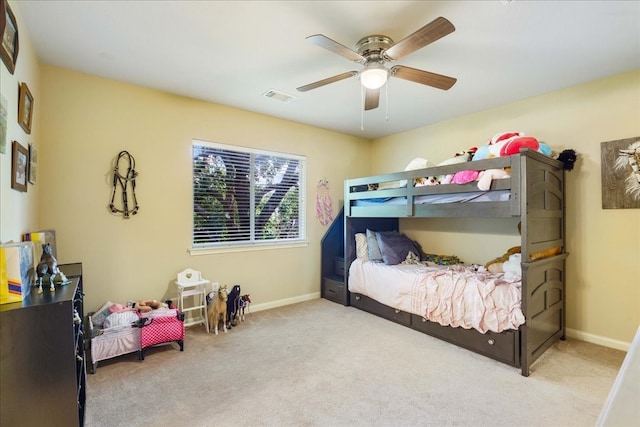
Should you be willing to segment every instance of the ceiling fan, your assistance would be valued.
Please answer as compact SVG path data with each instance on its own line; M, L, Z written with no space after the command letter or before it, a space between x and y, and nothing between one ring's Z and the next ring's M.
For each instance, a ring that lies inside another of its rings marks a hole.
M301 93L355 76L359 76L365 91L364 109L369 110L377 108L379 104L380 88L386 83L389 76L395 77L444 90L448 90L456 83L457 79L447 76L401 65L396 65L390 68L385 67L385 63L395 61L455 31L453 24L443 17L439 17L395 44L392 39L384 35L372 35L364 37L358 42L353 50L321 34L312 35L305 38L312 43L350 60L365 65L361 71L349 71L296 88Z

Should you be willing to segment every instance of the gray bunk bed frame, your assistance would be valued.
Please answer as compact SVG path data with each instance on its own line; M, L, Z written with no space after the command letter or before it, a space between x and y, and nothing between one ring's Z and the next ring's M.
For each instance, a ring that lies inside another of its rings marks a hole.
M348 292L348 273L345 278L344 303L489 357L520 369L523 376L529 376L532 363L559 339L565 340L565 260L567 256L565 241L564 170L561 162L531 150L522 149L519 154L452 165L346 180L344 208L344 242L345 264L347 270L355 258L355 234L371 229L375 231L398 230L399 218L464 217L519 218L521 223L522 291L521 306L526 322L517 330L483 334L475 330L442 326L417 315L400 311L384 305L364 295ZM498 168L511 168L511 178L494 180L489 191L510 190L509 201L438 204L413 204L413 197L420 195L477 191L477 183L428 186L417 187L412 185L415 178L444 175L464 170L484 170ZM405 196L407 204L393 205L356 206L356 200ZM402 188L362 191L370 185L405 179L408 184ZM535 254L553 248L561 248L561 253L539 260Z

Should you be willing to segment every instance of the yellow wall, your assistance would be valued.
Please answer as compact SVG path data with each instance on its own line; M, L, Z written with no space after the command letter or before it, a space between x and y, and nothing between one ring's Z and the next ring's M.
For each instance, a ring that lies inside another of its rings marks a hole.
M56 229L59 260L66 262L82 261L84 265L87 309L96 309L105 301L123 302L130 300L173 297L175 274L188 266L201 271L206 278L229 285L240 284L244 293L250 291L254 305L318 296L320 289L320 240L326 230L315 218L315 190L317 182L324 177L329 180L336 213L342 202L342 183L348 174L368 174L369 143L365 140L227 107L172 95L46 65L41 67L42 138L41 151L41 227ZM303 155L307 157L307 227L308 247L192 256L187 251L190 247L192 218L191 149L192 138ZM140 209L138 214L127 219L109 212L113 160L121 150L127 150L135 157L137 170L136 191Z
M39 71L38 62L28 34L21 23L21 17L19 9L11 5L12 10L16 18L19 32L19 52L14 73L10 74L4 63L0 62L0 94L5 98L7 106L7 117L6 154L0 154L0 242L20 241L22 231L33 230L37 226L39 185L27 185L27 193L11 190L12 141L17 141L28 150L30 144L39 144L39 124L40 110ZM17 122L18 108L19 84L25 82L34 98L34 113L32 121L31 134L27 134Z
M618 348L627 348L640 322L640 209L602 209L601 196L600 142L640 136L640 69L630 72L417 129L377 140L373 143L372 160L373 174L402 170L412 158L420 156L437 163L451 157L456 151L484 144L496 133L506 131L520 131L544 141L557 151L574 148L580 157L573 171L567 172L566 200L567 249L570 254L567 260L567 324L569 335L590 341ZM459 255L466 262L483 263L502 254L509 247L518 244L516 221L486 220L404 220L401 225L404 231L422 243L426 251ZM469 236L461 231L473 233L474 241L483 243L474 246L468 243Z

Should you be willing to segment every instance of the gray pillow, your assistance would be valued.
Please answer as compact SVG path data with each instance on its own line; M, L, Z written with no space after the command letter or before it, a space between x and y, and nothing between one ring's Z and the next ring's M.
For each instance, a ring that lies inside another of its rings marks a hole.
M378 245L382 256L383 262L387 265L396 265L402 263L406 258L409 252L413 252L416 256L421 257L421 252L413 240L403 235L396 232L392 233L386 232L378 232L377 237Z
M378 245L377 236L377 232L366 229L368 256L369 260L376 262L382 262L383 260L381 252Z

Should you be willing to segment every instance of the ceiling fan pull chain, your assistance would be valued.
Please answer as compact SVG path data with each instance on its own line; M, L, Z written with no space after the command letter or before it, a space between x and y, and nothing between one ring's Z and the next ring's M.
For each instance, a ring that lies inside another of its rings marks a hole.
M385 115L386 116L385 119L387 123L389 120L389 101L388 103L389 98L389 94L388 87L390 83L388 80L387 83L385 86L385 110L386 108Z
M362 108L360 108L361 116L361 131L364 131L364 114L365 94L365 90L364 86L361 85L361 94Z

